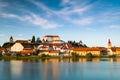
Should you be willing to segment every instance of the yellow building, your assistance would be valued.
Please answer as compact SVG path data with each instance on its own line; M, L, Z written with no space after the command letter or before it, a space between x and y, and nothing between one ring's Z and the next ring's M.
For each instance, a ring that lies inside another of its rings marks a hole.
M120 55L120 47L116 47L112 48L112 50L113 54L118 55ZM114 50L113 51L113 49L114 49Z
M76 53L80 55L80 56L84 56L88 53L91 53L93 55L99 56L101 51L100 50L99 48L93 47L91 48L71 48L70 53Z

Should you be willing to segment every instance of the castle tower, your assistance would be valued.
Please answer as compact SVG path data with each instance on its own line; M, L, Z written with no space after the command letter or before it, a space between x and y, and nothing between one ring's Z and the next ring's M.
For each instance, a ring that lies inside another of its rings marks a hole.
M112 47L112 45L110 39L108 41L108 49L111 49Z
M11 43L15 42L13 41L13 37L11 36L9 40L10 44Z

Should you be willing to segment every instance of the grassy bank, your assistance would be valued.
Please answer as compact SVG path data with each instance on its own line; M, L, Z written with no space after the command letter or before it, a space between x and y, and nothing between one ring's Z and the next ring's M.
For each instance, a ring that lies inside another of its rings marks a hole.
M12 60L10 59L15 60L23 60L28 59L32 60L41 59L61 59L70 58L74 59L85 58L115 58L117 57L115 55L109 56L93 56L87 55L89 56L0 56L0 59L8 60ZM118 57L116 58L120 58L120 57Z

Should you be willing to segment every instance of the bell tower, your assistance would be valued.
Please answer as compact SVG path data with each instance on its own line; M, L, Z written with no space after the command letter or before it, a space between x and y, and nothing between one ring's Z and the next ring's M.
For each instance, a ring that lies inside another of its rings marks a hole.
M10 44L11 43L15 42L13 41L13 37L11 36L9 40Z
M112 47L112 45L110 39L108 39L108 49L111 49Z

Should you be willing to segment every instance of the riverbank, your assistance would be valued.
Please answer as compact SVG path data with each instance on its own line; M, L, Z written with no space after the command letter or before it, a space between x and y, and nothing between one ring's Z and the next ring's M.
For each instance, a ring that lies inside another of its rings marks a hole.
M79 59L84 58L88 59L97 58L120 58L120 56L117 56L113 55L111 56L0 56L0 59L11 60L23 60L28 59L32 60L43 59Z

